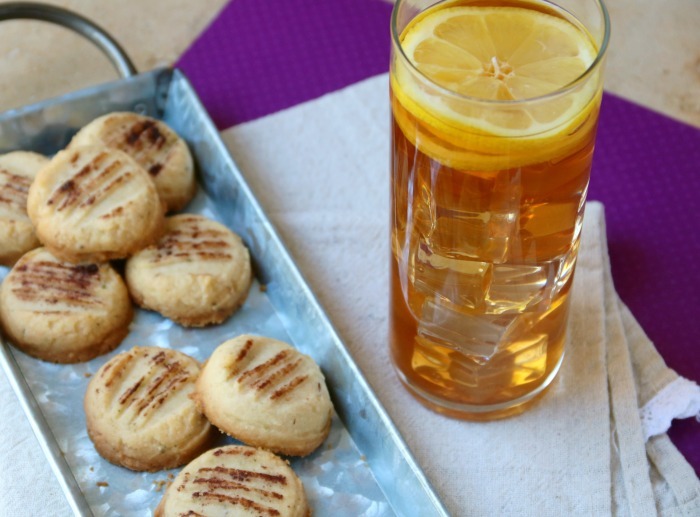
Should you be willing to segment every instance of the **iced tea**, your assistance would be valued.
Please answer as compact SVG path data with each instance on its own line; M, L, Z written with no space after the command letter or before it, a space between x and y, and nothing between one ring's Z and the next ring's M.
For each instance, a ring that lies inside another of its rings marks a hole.
M519 413L550 384L562 362L571 290L593 152L601 93L600 63L601 44L570 14L544 2L460 1L442 2L410 18L395 36L391 73L392 138L392 250L390 337L392 358L402 380L421 401L437 410L462 418L487 419ZM559 81L558 87L553 75L569 66ZM394 24L401 24L400 13L395 12ZM490 43L474 43L488 35ZM558 49L546 49L560 40Z

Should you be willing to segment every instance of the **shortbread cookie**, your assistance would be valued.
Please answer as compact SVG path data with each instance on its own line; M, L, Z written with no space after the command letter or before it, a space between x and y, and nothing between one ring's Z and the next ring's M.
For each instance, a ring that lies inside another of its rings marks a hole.
M110 462L138 471L154 471L176 467L185 464L204 451L211 444L212 426L196 408L190 397L200 370L199 362L178 351L157 347L135 347L130 350L117 355L101 367L87 387L84 402L88 433L99 454Z
M34 232L33 226L27 213L27 197L30 186L39 169L48 163L48 159L40 154L24 151L16 151L0 156L0 265L10 266L25 253L39 246L40 243Z
M127 289L118 273L108 264L75 265L61 261L44 248L39 248L29 252L20 258L0 286L0 322L5 333L13 344L28 354L47 361L59 363L72 363L86 361L113 350L127 335L133 312Z
M186 143L168 126L163 122L149 117L128 112L115 112L96 119L81 129L71 142L70 146L95 145L119 149L134 158L154 179L159 195L169 211L177 211L183 208L192 198L197 190L192 156Z
M305 456L317 448L329 433L333 408L322 372L312 358L302 354L288 344L269 338L250 335L243 335L219 345L206 363L198 380L194 397L200 409L214 425L227 434L247 444L257 446L286 455Z
M164 212L153 182L146 171L126 154L117 150L94 147L73 147L57 154L38 174L30 188L27 209L40 241L58 257L71 262L96 262L127 257L154 241L162 230Z
M230 445L208 451L184 467L169 487L155 511L154 517L205 516L256 517L262 516L306 517L311 515L302 482L287 463L270 452L245 446Z
M239 237L223 225L199 215L182 214L166 218L165 231L159 241L136 254L128 260L126 267L126 280L131 294L136 303L144 308L156 311L182 325L195 327L221 323L231 315L244 302L250 287L252 277L249 253Z

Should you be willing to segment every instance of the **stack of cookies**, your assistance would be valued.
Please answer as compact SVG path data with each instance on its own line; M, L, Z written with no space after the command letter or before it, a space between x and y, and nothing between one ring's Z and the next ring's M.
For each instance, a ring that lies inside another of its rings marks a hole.
M96 119L79 131L67 147L50 160L34 153L14 152L0 157L0 264L15 265L0 288L0 325L12 344L36 358L59 363L84 362L114 349L127 334L132 315L131 302L157 312L184 326L201 326L222 323L244 302L252 280L249 254L240 237L221 224L198 215L184 214L166 217L166 213L182 209L194 196L196 189L193 160L186 143L163 122L133 113L114 113ZM114 260L126 260L126 283L109 262Z
M111 462L138 471L153 471L176 467L189 462L168 488L155 513L162 516L189 515L256 515L307 516L310 512L301 480L277 453L289 456L307 456L317 449L329 434L333 409L322 372L314 361L286 343L261 336L243 335L219 345L202 368L194 359L177 351L156 347L137 347L117 355L101 367L88 385L84 401L88 434L100 455ZM246 444L213 447L212 427Z
M0 264L13 267L0 286L0 329L13 345L35 358L56 363L84 362L114 350L128 334L135 304L191 328L223 323L244 303L253 279L249 254L240 237L224 226L199 214L166 215L184 208L196 192L193 159L185 142L163 122L131 113L114 113L98 118L80 130L67 147L50 159L35 153L19 151L0 156ZM156 511L156 515L207 515L231 511L233 515L276 515L305 516L310 513L301 482L285 461L274 455L306 456L319 447L329 433L333 408L319 365L286 343L260 336L243 335L219 345L204 366L182 352L160 347L135 347L110 358L89 381L84 400L87 431L99 454L110 462L137 471L154 471L188 465L176 478ZM212 448L215 428L247 445Z

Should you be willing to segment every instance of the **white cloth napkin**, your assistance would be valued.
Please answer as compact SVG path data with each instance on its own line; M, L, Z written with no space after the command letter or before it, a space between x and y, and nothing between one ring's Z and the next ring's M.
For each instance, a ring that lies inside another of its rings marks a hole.
M588 203L574 290L570 336L563 368L548 394L530 411L513 419L487 423L459 422L434 413L417 403L400 384L388 359L387 332L389 244L389 117L387 76L382 75L288 110L225 131L224 138L252 188L359 365L451 513L456 516L601 516L700 515L700 484L693 471L664 433L673 417L698 413L699 387L670 371L614 291L607 256L603 207L597 203ZM0 515L70 516L70 510L4 375L0 375Z
M663 433L673 418L700 413L700 388L669 370L615 293L609 270L603 208L599 203L588 203L575 282L569 342L561 374L540 404L518 418L488 423L454 421L425 409L408 395L394 374L388 358L387 337L389 238L389 114L387 78L384 74L297 107L228 130L224 134L228 147L354 356L452 515L636 515L693 515L700 507L700 484L694 472ZM645 420L640 419L640 408L645 408ZM660 435L646 442L646 435Z

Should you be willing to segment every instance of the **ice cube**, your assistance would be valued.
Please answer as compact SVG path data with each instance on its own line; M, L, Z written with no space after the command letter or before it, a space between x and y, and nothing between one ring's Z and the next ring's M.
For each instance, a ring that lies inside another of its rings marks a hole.
M455 304L443 298L428 298L424 301L419 321L418 336L428 340L440 343L460 353L479 358L484 361L488 360L498 349L502 342L503 337L513 323L514 318L509 316L474 314Z

